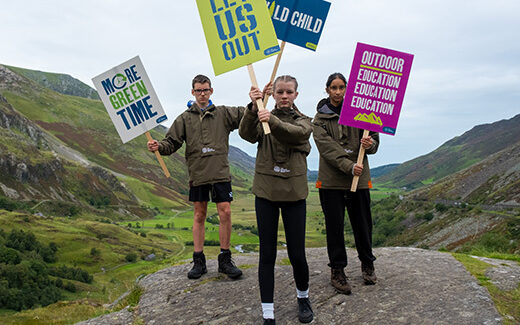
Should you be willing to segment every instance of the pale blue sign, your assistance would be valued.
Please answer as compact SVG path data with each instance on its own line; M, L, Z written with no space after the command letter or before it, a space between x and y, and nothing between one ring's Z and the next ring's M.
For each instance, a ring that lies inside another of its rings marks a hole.
M329 2L320 0L276 0L274 1L267 1L267 3L278 39L315 51L317 47L331 4Z

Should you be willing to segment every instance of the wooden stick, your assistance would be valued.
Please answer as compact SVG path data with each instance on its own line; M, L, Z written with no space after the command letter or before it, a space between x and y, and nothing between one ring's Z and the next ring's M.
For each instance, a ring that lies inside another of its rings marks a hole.
M276 76L277 72L281 59L285 46L286 42L284 41L282 41L280 48L280 52L278 53L270 80L270 82L273 82ZM267 93L264 97L263 103L265 108L267 107L267 103L270 96Z
M258 85L252 64L248 64L247 66L252 85L258 89ZM264 133L266 135L271 133L268 122L262 122ZM255 101L259 110L264 110L265 108L261 99L259 99Z
M363 165L363 161L365 153L365 149L361 144L358 156L357 163L359 165ZM352 192L356 192L358 184L359 178L359 176L354 176L353 179L350 191ZM369 132L368 130L364 130L362 138L363 137L364 138L369 136Z
M154 154L155 152L156 157L159 162L166 177L169 178L170 176L170 174L163 160L161 155L160 155L159 151L155 151ZM148 140L149 141L153 141L153 139L150 134L148 130L146 133L145 133Z

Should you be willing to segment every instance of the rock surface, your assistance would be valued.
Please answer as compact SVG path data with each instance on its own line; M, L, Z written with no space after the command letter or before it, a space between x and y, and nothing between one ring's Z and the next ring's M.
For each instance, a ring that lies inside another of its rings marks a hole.
M501 324L502 320L485 288L480 286L464 267L448 253L412 248L376 248L374 254L379 258L375 264L378 283L372 286L363 285L359 261L355 251L349 249L349 265L345 271L354 291L349 296L337 294L330 285L330 271L327 265L328 260L325 248L306 249L310 272L310 296L315 314L314 324ZM208 273L198 280L188 280L186 274L191 267L190 263L161 270L142 279L139 284L145 289L138 306L133 312L124 310L79 323L83 325L130 324L138 318L149 324L262 324L257 272L258 255L247 254L234 257L236 263L242 268L244 275L240 280L233 281L217 273L217 260L208 260ZM278 324L300 324L297 319L296 295L291 266L281 262L287 258L287 251L279 251L275 274L275 316Z

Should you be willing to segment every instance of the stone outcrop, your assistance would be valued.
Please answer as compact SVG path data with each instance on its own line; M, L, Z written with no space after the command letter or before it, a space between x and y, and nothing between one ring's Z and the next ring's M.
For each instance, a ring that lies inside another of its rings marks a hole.
M354 250L349 250L349 265L345 271L353 287L352 296L337 294L330 285L330 271L327 265L328 260L325 248L313 248L306 250L310 269L310 296L315 314L314 324L501 324L502 320L495 307L487 290L478 284L476 279L468 273L464 266L447 253L413 248L396 248L376 248L375 254L378 258L375 264L379 283L373 286L364 285L361 278L360 263ZM140 281L140 285L145 289L138 306L131 311L127 309L79 323L83 325L131 324L138 319L146 324L261 324L261 311L257 275L258 254L235 256L235 260L244 272L242 279L233 281L217 273L217 264L215 260L208 260L208 273L198 280L187 280L186 275L192 264L169 267L147 276ZM280 262L275 269L275 315L278 324L297 324L296 295L291 266ZM278 251L278 263L287 258L286 251Z

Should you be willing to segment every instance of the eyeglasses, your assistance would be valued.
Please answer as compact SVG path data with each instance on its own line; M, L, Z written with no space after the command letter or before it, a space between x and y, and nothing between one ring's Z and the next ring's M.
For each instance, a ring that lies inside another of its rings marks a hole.
M211 91L211 88L206 88L204 89L193 89L193 91L199 94L205 92L203 93L207 93Z

